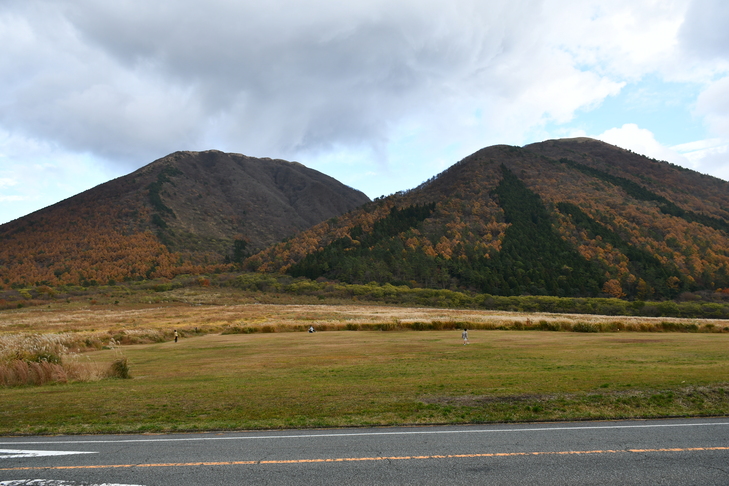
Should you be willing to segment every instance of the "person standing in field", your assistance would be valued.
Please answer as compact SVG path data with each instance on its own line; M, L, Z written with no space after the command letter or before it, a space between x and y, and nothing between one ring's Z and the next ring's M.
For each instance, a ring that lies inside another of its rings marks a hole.
M179 338L177 330L174 330L174 342L177 343L178 341L178 336Z
M468 330L466 329L465 328L462 332L462 338L464 342L463 344L466 345L466 344L470 344L468 337Z

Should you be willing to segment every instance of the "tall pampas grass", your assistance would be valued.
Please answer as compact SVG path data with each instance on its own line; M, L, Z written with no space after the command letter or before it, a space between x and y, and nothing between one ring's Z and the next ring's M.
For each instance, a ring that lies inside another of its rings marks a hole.
M86 334L68 333L58 334L17 334L0 336L0 387L29 386L37 386L53 383L65 383L79 381L95 381L110 377L129 377L127 366L125 376L120 376L119 365L113 366L98 364L72 350L98 349L103 346L116 347L117 341L106 333ZM120 356L115 363L121 359L125 359Z

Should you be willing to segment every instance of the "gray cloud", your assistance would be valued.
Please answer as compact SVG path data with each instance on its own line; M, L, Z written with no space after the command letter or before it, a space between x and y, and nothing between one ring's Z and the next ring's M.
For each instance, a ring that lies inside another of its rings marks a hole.
M490 143L523 143L555 135L544 127L567 124L578 112L599 106L607 97L618 94L625 82L637 82L649 74L707 86L699 100L697 114L722 131L727 118L721 100L726 88L717 79L728 72L719 65L727 59L727 8L721 0L671 0L638 3L633 0L593 0L582 2L555 0L353 0L348 2L277 0L266 2L212 0L202 3L189 0L134 1L58 0L4 0L0 6L0 133L12 135L18 148L26 144L50 147L50 159L59 153L88 155L91 164L106 163L127 171L175 150L216 148L254 155L299 159L341 179L345 172L332 170L336 165L358 166L347 174L352 181L371 177L370 196L414 186L459 158Z
M439 126L438 117L457 109L467 118L470 111L507 112L510 104L525 104L533 125L546 117L569 118L573 110L600 99L616 89L597 75L576 71L569 58L555 60L550 46L541 41L544 21L541 1L381 2L253 2L119 1L115 2L22 0L10 2L1 19L14 26L13 41L22 36L24 45L7 56L14 68L29 56L35 59L20 68L17 83L5 87L0 122L6 129L53 141L73 151L89 151L114 160L145 160L181 148L219 145L261 155L288 156L325 150L335 146L366 146L383 155L394 126L417 117L426 129ZM561 83L581 85L582 97L569 101L570 93L559 103L538 97L545 84L539 75L553 66L553 89L560 90Z
M693 0L688 8L680 34L680 39L691 54L703 58L722 58L729 61L729 27L729 3L723 0Z
M698 58L711 62L707 68L709 80L696 100L695 113L703 118L713 133L729 141L729 76L726 77L729 67L729 3L719 0L694 0L687 12L681 31L680 39L684 48ZM718 172L719 163L727 164L727 153L712 154L706 161L706 167Z
M729 140L729 77L725 77L710 84L708 88L703 91L698 98L696 108L696 112L704 118L713 132L722 135Z

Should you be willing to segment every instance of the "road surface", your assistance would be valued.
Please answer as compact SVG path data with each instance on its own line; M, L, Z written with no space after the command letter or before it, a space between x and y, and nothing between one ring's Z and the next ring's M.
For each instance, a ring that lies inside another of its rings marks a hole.
M240 432L161 435L22 437L0 437L0 485L68 486L113 484L155 486L178 485L297 485L302 484L345 485L413 485L538 484L543 485L630 484L729 485L729 418L707 418L703 419L527 424Z

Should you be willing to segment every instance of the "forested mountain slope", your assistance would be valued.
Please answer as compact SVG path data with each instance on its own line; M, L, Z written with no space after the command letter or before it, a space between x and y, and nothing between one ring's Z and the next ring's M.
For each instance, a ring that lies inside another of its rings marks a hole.
M729 287L729 183L663 162L656 161L599 141L584 138L548 141L523 147L495 146L478 151L417 188L371 202L360 209L321 224L246 260L249 268L261 271L278 271L311 278L323 277L355 283L386 282L444 288L464 288L500 295L551 295L572 296L605 294L640 299L674 297L683 291Z
M237 260L317 223L355 208L368 201L367 196L321 173L294 162L255 158L215 151L200 152L177 152L156 161L128 175L106 183L52 206L0 226L0 286L7 286L105 283L127 279L172 276L183 273L199 273L224 268L223 263Z

